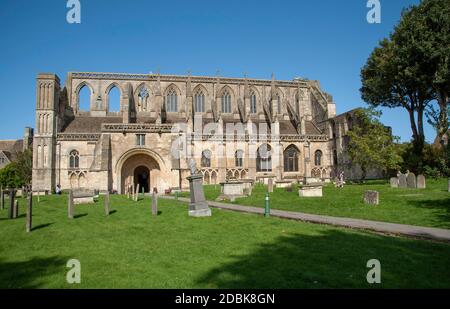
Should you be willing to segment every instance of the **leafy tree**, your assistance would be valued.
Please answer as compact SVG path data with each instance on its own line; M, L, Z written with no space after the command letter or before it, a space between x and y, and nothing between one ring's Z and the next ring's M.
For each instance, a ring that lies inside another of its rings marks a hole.
M24 184L19 177L16 168L16 164L12 163L7 164L4 168L0 169L0 185L6 188L16 188L20 187Z
M402 18L391 37L393 42L399 49L402 56L408 59L406 69L413 68L420 79L426 82L431 89L432 93L432 98L437 100L439 111L438 113L431 105L427 113L428 118L435 126L437 130L437 141L441 141L449 126L450 86L450 4L448 0L424 0L417 6L413 6L403 14Z
M394 142L399 137L393 137L390 129L382 124L379 120L381 113L372 109L358 109L355 114L356 121L354 126L348 133L350 138L349 143L349 155L353 163L359 165L362 171L362 180L365 179L368 169L373 168L381 169L386 174L390 170L399 168L402 161L401 157Z
M14 164L17 175L21 182L26 185L30 185L31 184L32 176L32 165L33 153L31 148L29 148L22 152L18 153L17 156L16 161L12 164Z

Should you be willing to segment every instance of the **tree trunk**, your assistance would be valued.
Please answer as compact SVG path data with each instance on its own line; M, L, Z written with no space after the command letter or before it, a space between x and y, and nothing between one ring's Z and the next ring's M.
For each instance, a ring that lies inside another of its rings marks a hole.
M448 110L450 102L449 101L449 95L445 91L441 91L437 90L436 92L437 96L437 99L440 111L439 114L439 118L437 124L437 134L435 146L436 146L442 149L444 145L443 142L443 138L446 133L447 133L449 125L448 118Z

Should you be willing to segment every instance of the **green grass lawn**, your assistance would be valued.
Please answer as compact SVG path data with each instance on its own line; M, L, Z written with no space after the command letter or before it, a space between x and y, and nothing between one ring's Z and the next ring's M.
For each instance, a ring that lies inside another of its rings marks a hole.
M450 288L450 245L396 237L390 237L364 232L242 213L213 209L213 216L208 218L192 218L187 215L187 205L177 201L159 200L160 215L152 218L149 198L135 203L122 196L112 196L112 215L104 217L101 197L97 204L76 206L76 215L74 220L67 219L66 196L42 197L39 204L35 201L33 213L34 228L31 233L25 233L24 200L20 201L20 218L13 220L7 220L7 210L0 211L0 288L336 288L340 287L353 288L379 287L386 288ZM370 286L366 281L367 261L374 258L380 260L382 284ZM77 258L81 263L81 285L66 284L67 260Z
M431 180L427 181L427 189L394 189L385 181L369 181L364 184L347 185L343 188L336 188L331 183L323 188L323 198L307 198L298 196L298 191L296 186L292 192L288 192L284 189L275 189L270 195L270 207L276 209L340 217L347 217L406 224L450 229L450 194L447 190L447 179ZM244 205L260 207L264 207L264 200L267 186L256 184L250 197L236 199L234 203ZM363 203L363 195L365 190L375 190L380 192L380 204L376 206L368 206ZM208 200L215 200L220 194L220 185L205 186L205 195ZM188 192L183 192L182 196L189 196Z

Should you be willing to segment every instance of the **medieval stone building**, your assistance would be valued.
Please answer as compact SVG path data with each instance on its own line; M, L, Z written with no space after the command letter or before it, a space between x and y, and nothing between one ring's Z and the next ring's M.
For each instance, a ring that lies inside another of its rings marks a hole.
M91 73L73 72L68 74L64 87L60 83L60 79L55 74L41 74L37 75L36 132L33 145L33 190L53 190L58 183L63 189L76 188L86 188L123 193L129 186L139 184L146 192L156 187L159 191L187 185L188 168L187 159L196 159L198 171L204 175L204 182L212 184L235 178L266 182L271 178L275 181L289 180L296 181L325 181L333 177L345 146L341 139L345 124L334 119L336 108L331 96L322 91L317 81L298 79L287 81L238 78L142 74ZM111 110L110 93L114 88L120 91L120 110ZM86 88L90 93L88 108L82 111L79 92Z

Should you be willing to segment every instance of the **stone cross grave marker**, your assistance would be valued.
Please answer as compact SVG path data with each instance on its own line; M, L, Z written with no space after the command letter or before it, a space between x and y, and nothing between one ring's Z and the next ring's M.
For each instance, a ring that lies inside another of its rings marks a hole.
M268 192L271 193L273 192L273 180L274 179L270 178L268 180Z
M32 228L32 196L33 198L32 192L29 192L28 195L27 207L26 214L26 231L27 233L31 232Z
M396 177L391 177L390 180L390 184L391 188L398 188L399 184L399 179Z
M400 174L398 177L398 187L401 188L407 188L407 186L406 175L404 174Z
M152 194L152 215L157 216L158 212L158 198L156 193L155 190Z
M414 173L410 172L407 177L407 187L410 188L417 188L416 183L416 177Z
M364 200L365 204L374 205L378 205L379 203L379 193L378 191L368 190L369 191L365 191L364 196Z
M109 216L110 212L110 195L109 191L107 191L105 196L104 199L104 207L105 215L108 216Z
M426 180L424 175L421 174L417 176L417 188L420 189L425 189L426 187Z
M74 204L73 191L71 190L69 191L68 202L68 217L69 219L73 219L74 215Z

